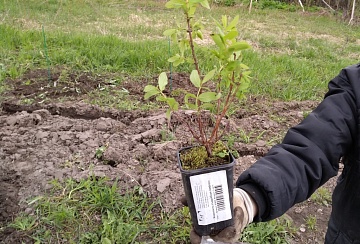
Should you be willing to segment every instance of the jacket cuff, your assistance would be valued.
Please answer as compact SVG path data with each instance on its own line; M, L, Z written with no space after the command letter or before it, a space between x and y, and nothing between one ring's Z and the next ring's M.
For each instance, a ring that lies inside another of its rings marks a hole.
M238 185L237 187L242 189L245 191L253 198L257 205L258 210L258 214L254 217L254 222L261 222L266 216L269 212L268 206L268 202L264 192L256 185L251 183L244 183L246 184Z

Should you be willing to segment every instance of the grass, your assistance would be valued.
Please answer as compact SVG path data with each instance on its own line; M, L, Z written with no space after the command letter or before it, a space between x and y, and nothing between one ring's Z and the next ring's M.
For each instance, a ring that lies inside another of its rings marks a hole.
M331 204L332 200L332 194L328 189L324 187L320 187L314 192L310 198L310 200L314 201L316 203L321 205L328 206Z
M39 196L29 200L28 204L33 212L21 213L7 226L18 229L18 235L30 239L35 243L76 243L83 244L98 243L190 243L188 238L191 224L188 208L183 207L169 214L162 210L160 201L149 198L143 191L141 187L137 187L130 189L120 189L118 181L112 182L106 178L90 177L79 182L69 179L64 182L52 181L52 187L47 195ZM249 225L242 234L242 240L251 243L285 243L294 231L290 221L284 218L268 222Z
M186 243L190 229L188 208L182 208L170 214L164 212L159 201L149 199L140 187L129 189L124 194L120 194L117 181L112 183L104 178L91 177L78 183L70 179L63 183L52 181L53 187L47 196L39 196L29 201L29 206L33 208L33 212L29 214L20 214L9 226L15 228L29 237L36 243L57 243L65 241L69 243L173 243Z
M310 215L308 216L307 216L305 220L307 228L313 231L316 230L317 219L316 216Z
M129 75L134 81L139 77L153 76L162 71L169 71L169 65L166 61L175 47L162 36L163 31L181 18L172 11L164 9L162 1L140 1L132 2L103 0L93 1L48 1L44 3L38 0L28 2L0 0L0 11L1 15L0 30L4 37L0 41L0 92L5 89L2 83L6 77L15 78L27 70L39 67L47 67L45 53L47 52L51 66L66 66L72 69L91 71L98 73L117 73ZM360 35L359 26L349 26L330 15L320 15L314 12L304 16L301 11L290 12L285 10L255 8L250 15L246 6L236 8L216 5L212 5L212 12L201 10L203 17L210 20L206 22L211 25L211 17L218 19L223 14L235 15L240 13L241 37L251 43L253 47L252 51L245 52L245 63L252 67L254 80L250 92L255 95L267 96L274 99L289 100L320 100L325 92L328 81L338 73L341 68L358 62L358 48ZM207 61L202 68L207 70L212 67L211 58L206 57ZM47 40L47 50L45 49L41 27L44 27ZM183 67L173 71L186 71L190 67ZM199 53L200 57L205 54Z
M268 244L272 243L281 244L285 244L289 243L290 238L296 233L296 228L292 225L292 221L285 217L280 217L280 218L268 222L254 223L247 226L245 230L242 234L241 239L243 242L263 244Z

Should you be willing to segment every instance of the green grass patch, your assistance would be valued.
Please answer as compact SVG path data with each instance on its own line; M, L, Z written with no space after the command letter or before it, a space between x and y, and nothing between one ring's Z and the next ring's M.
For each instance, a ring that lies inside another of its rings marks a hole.
M270 244L274 243L281 244L288 244L292 237L296 232L296 228L292 225L292 221L285 217L280 217L280 218L267 222L255 223L248 225L242 234L241 239L243 242L263 244Z
M113 182L105 178L90 177L79 182L69 179L64 182L52 181L52 187L47 195L36 197L28 201L28 205L34 210L30 213L20 213L8 226L17 229L22 237L27 236L37 243L81 243L86 244L97 243L189 243L189 236L191 225L190 215L187 207L180 208L172 213L167 213L162 209L160 200L154 200L147 197L140 186L127 190L122 194L117 181ZM252 224L247 227L242 235L242 240L251 243L286 243L292 232L291 222L284 218L268 222Z
M86 1L12 1L0 0L0 13L2 17L0 24L0 32L2 36L0 43L0 93L5 90L4 83L5 78L16 78L30 68L47 68L46 53L50 62L50 69L56 66L65 66L71 69L101 73L122 73L131 77L148 76L156 76L162 71L171 71L167 60L175 51L175 45L162 36L163 31L176 23L182 23L182 16L165 8L162 1L116 1L108 0ZM219 20L223 14L234 16L240 14L240 38L250 42L253 47L252 51L244 52L244 63L253 68L253 83L250 90L251 94L284 100L320 100L327 89L327 84L342 68L358 62L358 48L360 41L360 26L349 26L344 22L338 20L335 15L323 15L315 11L304 15L297 7L295 12L285 9L293 5L283 5L275 1L258 2L261 4L271 4L265 7L254 7L252 14L248 13L247 4L239 4L235 7L229 7L224 4L211 3L211 11L200 10L200 14L206 20L205 25L211 26L213 18ZM200 51L199 56L206 55L207 62L201 68L209 71L213 66L211 56L204 51ZM209 33L204 33L205 41L201 44L204 49L211 44ZM172 72L188 71L192 67L187 66L172 69ZM45 49L42 27L44 27L47 44Z
M332 192L328 189L324 187L320 187L311 195L310 200L322 205L327 206L331 205L332 199Z
M184 207L170 214L164 212L159 201L151 201L139 186L129 190L125 194L120 194L116 181L111 183L104 178L91 177L79 182L70 179L63 183L52 181L53 187L49 195L37 197L29 201L29 205L35 210L30 214L21 214L9 225L28 235L37 243L91 243L186 243L190 229L189 211Z
M155 103L143 103L140 101L131 97L126 89L120 90L112 90L108 88L103 89L98 89L90 92L85 100L87 103L97 105L106 108L113 108L121 110L133 110L137 109L145 111L148 111L152 109L159 109L159 105Z

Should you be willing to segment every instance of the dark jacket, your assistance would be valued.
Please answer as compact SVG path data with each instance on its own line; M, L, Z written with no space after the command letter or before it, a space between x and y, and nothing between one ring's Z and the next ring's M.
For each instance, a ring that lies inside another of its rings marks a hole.
M332 212L329 222L325 243L360 243L360 118L360 64L345 68L328 85L329 89L324 99L315 110L311 113L298 125L289 129L282 143L273 147L268 153L240 176L236 185L251 194L259 206L259 213L254 221L267 221L280 216L295 204L303 201L310 197L314 191L332 177L336 176L339 168L339 162L342 157L344 164L344 168L333 194L332 207Z

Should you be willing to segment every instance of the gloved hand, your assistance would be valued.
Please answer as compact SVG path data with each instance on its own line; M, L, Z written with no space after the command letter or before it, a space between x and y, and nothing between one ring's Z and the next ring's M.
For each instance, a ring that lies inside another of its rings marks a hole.
M215 236L210 236L213 240L219 242L232 243L236 242L239 238L242 232L247 225L253 221L253 219L257 212L257 206L253 199L243 190L239 188L235 188L233 192L233 197L234 219L234 225L228 227L222 230ZM190 240L192 244L201 244L201 236L197 235L197 234L193 228L190 233ZM186 207L187 205L186 198L184 197L180 200Z

